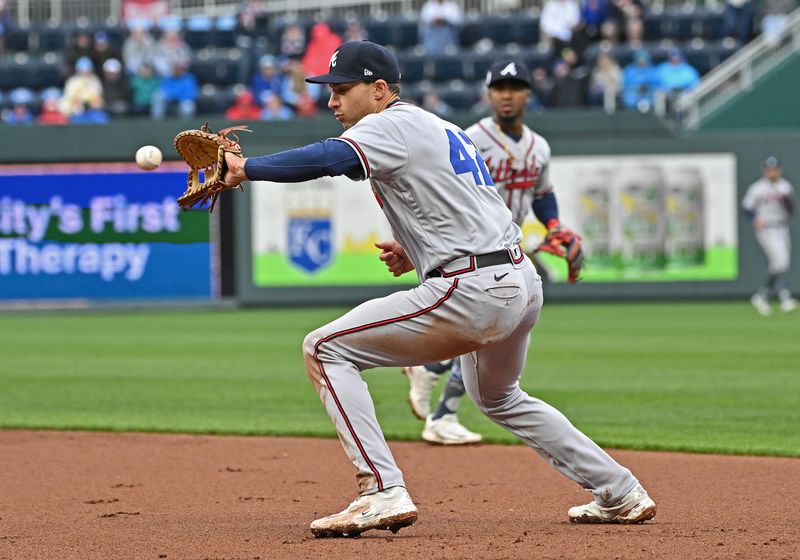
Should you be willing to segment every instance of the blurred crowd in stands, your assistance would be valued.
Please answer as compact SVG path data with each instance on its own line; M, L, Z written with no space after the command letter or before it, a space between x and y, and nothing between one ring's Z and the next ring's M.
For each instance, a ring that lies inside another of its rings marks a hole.
M454 0L428 0L410 25L379 25L354 19L322 21L289 20L265 14L261 0L245 0L236 18L131 17L116 29L97 24L62 32L64 47L41 56L43 38L37 36L38 53L30 53L34 30L16 30L5 8L5 0L0 0L0 108L3 122L10 124L104 123L114 119L138 116L192 118L198 114L223 114L229 120L280 120L312 116L327 107L327 89L304 81L306 76L326 73L331 53L344 41L370 39L392 46L398 52L403 72L403 96L444 117L455 111L489 112L482 91L482 77L494 58L518 56L532 67L533 92L531 110L590 106L650 111L660 96L667 100L699 83L701 76L757 34L777 34L797 0L764 0L758 13L748 0L725 0L722 11L700 11L670 20L669 28L643 0L546 0L540 13L487 18L466 16ZM39 54L45 62L57 60L58 75L45 79L46 73L26 77L25 68L36 74L32 61ZM14 81L12 70L24 78L24 87ZM694 65L687 57L687 47L694 55Z

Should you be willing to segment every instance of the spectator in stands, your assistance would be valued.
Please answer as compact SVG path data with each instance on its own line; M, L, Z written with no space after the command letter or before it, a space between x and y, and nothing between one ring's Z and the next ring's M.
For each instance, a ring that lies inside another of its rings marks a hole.
M75 74L69 77L65 83L64 92L61 102L61 111L72 120L73 115L79 114L85 111L87 107L103 106L103 87L101 81L94 72L94 65L89 57L85 56L78 59L75 64Z
M657 67L658 77L658 89L663 91L669 95L694 87L700 80L699 72L685 60L679 48L671 48L668 53L668 59Z
M605 52L601 52L598 56L590 77L588 99L590 104L596 106L603 106L609 109L615 108L617 104L616 100L622 89L622 71L613 56L609 53Z
M459 34L463 19L462 11L458 4L452 0L427 0L421 10L419 17L419 34L427 55L439 55L458 47L459 41Z
M304 30L299 25L293 24L289 24L283 31L280 41L280 53L285 57L300 57L304 54L306 47L306 38ZM328 58L331 57L329 53Z
M272 55L266 54L259 59L259 70L253 77L251 81L251 90L257 102L263 105L266 99L266 95L270 93L280 95L283 88L283 84L286 79L283 73L279 70L276 59Z
M332 54L342 43L342 38L331 30L327 23L319 22L311 26L310 37L305 53L302 58L302 63L306 76L312 76L324 74L328 72L330 58Z
M368 40L368 35L366 31L362 26L358 19L349 19L347 23L343 38L344 42L358 41Z
M140 65L137 73L132 77L130 82L132 94L132 102L131 113L138 115L147 115L151 114L152 102L154 96L159 87L160 79L154 75L154 71L152 67L148 62Z
M578 54L582 59L584 52L590 43L600 40L600 29L606 18L607 12L607 0L582 0L580 8L580 22L573 31L573 37L571 41L571 46Z
M616 21L620 28L624 28L627 21L632 18L641 19L643 15L643 7L642 0L610 0L608 7L608 11L607 18Z
M580 8L577 0L546 0L541 13L540 22L541 39L543 44L552 46L554 53L558 53L565 47L570 45L573 35L573 30L580 25Z
M732 37L737 39L739 43L743 44L748 42L751 38L753 25L753 12L751 4L751 0L725 0L725 9L723 14L722 33L724 37Z
M279 95L284 103L295 113L299 116L304 117L312 116L318 111L319 105L323 103L327 106L327 98L322 96L322 86L318 84L312 84L305 81L306 75L302 62L298 59L291 59L286 62L286 76Z
M18 88L11 91L10 98L13 107L2 110L2 121L9 125L29 125L34 124L35 119L31 109L34 99L33 92L26 88Z
M765 0L762 5L760 16L760 20L758 26L762 35L770 43L776 43L778 38L788 23L788 16L795 7L794 0Z
M424 109L440 117L445 118L452 114L453 110L445 101L443 101L435 91L426 91L423 96L421 106Z
M0 25L7 29L11 24L11 17L7 10L6 0L0 0Z
M153 96L151 107L151 116L155 119L161 120L174 106L177 111L178 116L183 119L188 119L193 117L196 111L196 102L199 92L199 88L196 77L189 71L188 64L180 62L176 62L169 75L161 78L158 88Z
M252 93L248 90L244 90L236 96L234 104L225 111L225 118L229 120L260 120L262 110L256 101Z
M75 33L72 38L72 44L67 47L64 57L65 64L62 68L62 72L64 73L64 77L68 76L75 71L75 65L78 59L85 57L91 58L93 51L91 35L86 30L82 30Z
M563 49L562 54L562 59L556 61L553 67L553 87L551 91L549 107L577 107L586 105L589 72L585 66L580 65L576 53L571 49Z
M122 54L112 47L108 34L104 31L97 31L94 36L94 42L90 58L91 58L96 68L102 68L104 63L110 59L120 59L121 55Z
M132 76L138 73L140 68L143 64L152 65L155 49L155 41L149 30L151 25L146 20L138 19L134 19L129 22L130 35L123 42L122 61L125 69L128 74Z
M58 89L54 88L50 88L42 93L42 107L39 115L37 118L37 123L43 125L63 125L68 124L69 120L61 111L59 107L61 95Z
M102 67L103 72L102 79L106 110L114 117L121 117L127 115L130 110L132 95L130 86L126 77L122 71L122 65L120 61L114 58L109 58L104 63Z
M103 124L108 123L110 119L108 114L103 108L103 98L96 98L89 102L85 103L83 110L72 114L70 118L70 124Z
M626 20L625 27L625 35L626 41L629 47L637 49L643 48L644 36L644 24L642 19L638 17L631 17Z
M607 43L609 46L618 45L621 41L619 24L614 20L608 19L601 24L600 33L600 40Z
M253 37L259 34L261 29L266 28L267 20L267 16L261 0L244 0L237 18L237 28L239 33L248 36Z
M637 108L641 111L647 111L652 107L655 90L659 83L658 72L651 62L650 53L645 49L641 49L635 52L633 61L624 67L623 76L623 101L626 107Z
M153 57L153 63L157 74L162 77L168 77L172 75L173 69L179 66L188 68L191 62L191 49L182 37L180 29L180 23L170 20L166 20L162 25L163 34L161 38L155 45Z
M284 105L279 95L268 94L263 111L261 113L261 119L266 121L281 120L288 120L294 117L294 112L288 107Z
M542 110L546 107L550 100L553 87L553 81L544 67L536 67L532 72L532 96L539 100L542 106Z

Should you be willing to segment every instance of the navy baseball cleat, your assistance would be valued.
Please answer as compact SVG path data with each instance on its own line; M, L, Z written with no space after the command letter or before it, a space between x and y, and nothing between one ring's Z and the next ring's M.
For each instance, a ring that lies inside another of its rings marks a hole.
M613 523L628 524L637 524L653 519L656 514L656 504L648 495L641 485L637 486L618 502L616 506L606 507L601 506L596 502L570 508L568 515L571 522L585 524Z

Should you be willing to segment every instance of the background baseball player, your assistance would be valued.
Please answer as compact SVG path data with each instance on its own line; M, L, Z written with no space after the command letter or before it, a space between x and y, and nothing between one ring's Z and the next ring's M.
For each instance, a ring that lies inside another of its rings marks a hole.
M520 226L532 209L537 219L551 231L567 229L560 225L557 201L549 178L550 148L546 140L524 124L525 110L531 99L531 71L522 63L510 59L497 62L490 69L486 77L487 94L492 114L469 127L466 132L486 162L497 190L512 214L513 221ZM473 432L461 425L457 416L458 406L465 392L458 358L450 362L402 368L410 383L408 400L415 415L426 420L422 435L424 441L441 444L469 444L481 441L481 435ZM431 394L441 374L452 364L451 373L434 413L429 415Z
M777 295L782 311L787 312L797 309L797 303L785 285L785 275L790 266L791 243L788 222L794 210L792 185L781 176L781 168L777 157L771 156L765 160L762 169L762 177L748 187L742 202L743 211L754 227L756 238L767 256L768 264L768 273L763 284L751 298L752 303L759 313L766 316L773 312L769 301Z
M356 467L360 496L343 511L312 522L311 531L317 536L353 536L370 529L397 530L417 520L417 510L405 488L405 482L380 429L369 390L359 373L375 367L434 362L468 353L462 364L465 387L480 411L517 436L563 474L594 493L595 501L569 510L572 522L643 522L655 516L656 507L636 478L575 427L557 410L521 391L518 380L525 363L530 331L538 319L542 304L541 280L519 246L521 232L496 190L485 164L467 135L458 127L399 99L400 69L396 58L388 49L367 41L343 43L331 56L328 73L307 80L331 87L329 106L346 131L340 137L264 157L244 159L228 151L225 156L229 169L224 181L231 186L247 179L293 182L329 175L367 178L396 238L376 244L389 271L396 276L415 270L421 283L418 287L364 303L307 336L303 345L307 372L335 426L346 453Z

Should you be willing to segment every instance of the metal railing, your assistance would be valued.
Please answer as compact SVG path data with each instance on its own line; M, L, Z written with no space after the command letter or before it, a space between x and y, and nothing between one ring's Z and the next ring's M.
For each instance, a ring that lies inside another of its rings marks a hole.
M82 20L102 22L119 20L123 0L6 0L7 9L13 20L22 26L38 23L48 23L55 25ZM264 13L270 14L303 17L313 16L322 13L327 15L364 17L382 14L418 13L426 0L261 0ZM201 14L212 16L224 16L238 14L242 6L242 0L164 0L169 6L170 13L181 16ZM456 0L465 13L489 14L525 10L538 11L546 0ZM698 6L715 7L720 0L645 0L646 5L656 9L668 6Z
M762 35L748 44L721 65L709 72L695 89L682 94L676 99L675 112L682 127L689 130L698 128L702 121L741 92L750 90L755 82L788 58L794 53L800 52L800 7L787 17L787 22L781 31L772 36Z

